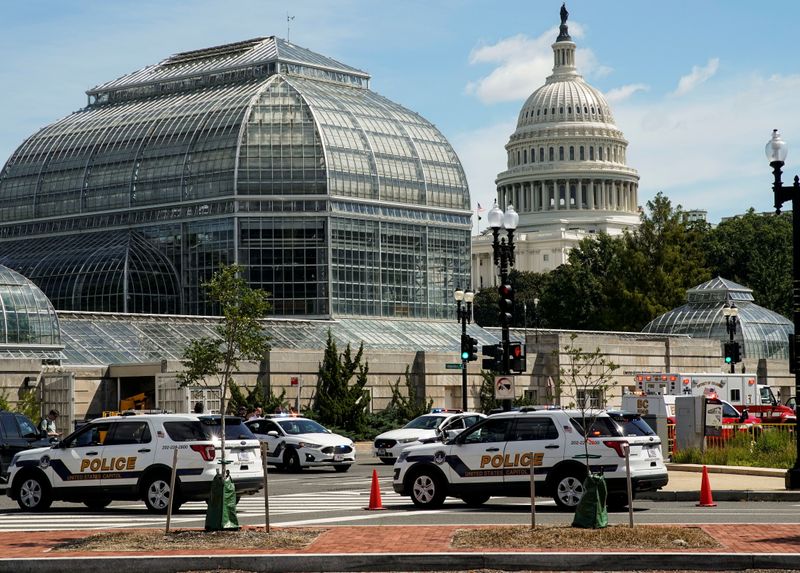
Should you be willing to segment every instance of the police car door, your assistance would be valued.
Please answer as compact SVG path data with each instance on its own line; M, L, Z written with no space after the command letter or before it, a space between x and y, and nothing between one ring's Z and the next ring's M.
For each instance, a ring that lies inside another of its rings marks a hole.
M154 438L151 431L149 421L133 417L128 420L113 423L104 444L102 467L104 489L117 488L128 489L135 488L143 470L154 463L156 452ZM167 461L171 463L172 459L170 455Z
M502 458L508 431L513 418L490 418L460 434L450 447L447 465L450 483L462 485L471 485L487 483L502 485L503 477Z
M284 453L284 433L274 421L267 419L254 421L248 424L249 429L257 436L260 441L268 443L268 450L267 461L271 464L278 464L282 463L282 457ZM268 434L270 432L276 432L277 436Z
M543 482L547 476L547 472L555 466L564 456L564 432L560 430L552 417L529 414L517 417L504 451L503 461L504 465L504 480L506 485L528 491L530 486L530 468L532 463L534 467L534 474L536 482Z
M70 436L55 449L45 455L50 456L48 461L51 472L51 483L56 488L66 488L83 487L100 488L102 484L102 464L104 447L103 443L108 434L110 423L106 421L96 421L88 424ZM39 463L44 466L44 459Z

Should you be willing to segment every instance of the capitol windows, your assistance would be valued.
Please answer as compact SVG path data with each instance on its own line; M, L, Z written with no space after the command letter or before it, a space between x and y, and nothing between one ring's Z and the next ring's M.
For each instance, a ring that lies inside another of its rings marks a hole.
M592 146L590 146L589 151L589 159L593 161L594 159L594 147Z
M516 164L519 165L520 163L520 152L518 149L517 153Z
M563 146L559 146L559 161L563 161L564 159L564 148Z
M549 147L549 161L554 161L554 149L553 147Z
M545 148L541 147L539 149L539 160L540 162L544 162L545 158L544 157L545 154L544 149Z
M584 146L580 146L579 149L579 158L580 160L584 160L585 159Z
M547 114L547 110L546 108L543 110L544 112L545 117Z
M575 158L575 151L574 146L570 146L569 149L569 158L570 160L574 160Z
M572 109L571 106L568 106L568 114L571 114L572 113Z
M563 106L559 108L559 113L563 115L564 114L564 110Z
M602 147L598 147L598 159L599 161L603 161L603 149Z
M531 163L535 163L535 157L536 153L535 152L535 148L531 148L530 152L531 162Z

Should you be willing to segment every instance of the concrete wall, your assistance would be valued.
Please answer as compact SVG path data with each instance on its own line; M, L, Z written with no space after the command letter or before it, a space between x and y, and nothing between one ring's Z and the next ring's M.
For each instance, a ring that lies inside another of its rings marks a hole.
M598 349L619 368L611 376L615 383L606 396L607 407L620 407L623 387L633 387L633 374L638 371L685 372L723 372L721 346L719 340L642 336L631 334L577 333L574 344L588 352ZM36 360L0 360L0 389L5 390L13 405L26 377L35 383L40 380L40 375L70 374L74 377L73 419L82 420L88 413L95 415L112 406L119 398L116 390L118 379L155 377L157 373L180 372L181 364L177 361L146 364L87 367L41 367ZM404 373L407 366L419 394L433 400L434 407L461 408L461 370L449 369L445 365L461 362L455 352L365 351L364 355L369 364L369 387L372 410L384 409L391 399L391 385L399 379L401 391L405 391ZM293 377L298 377L301 409L311 405L316 389L317 372L325 351L315 350L273 349L263 363L245 363L236 378L240 385L251 386L259 382L278 395L284 390L286 402L294 406L299 388L290 384ZM515 376L516 396L528 394L539 404L549 403L552 389L548 387L548 379L555 381L566 356L563 348L570 344L570 332L550 333L527 331L527 373ZM788 363L784 361L763 361L762 365L745 363L745 369L780 389L783 401L794 393L794 377L788 373ZM468 407L473 410L479 407L478 393L482 380L479 360L467 365ZM72 420L60 420L63 432L71 429ZM51 404L42 404L43 409L48 410Z

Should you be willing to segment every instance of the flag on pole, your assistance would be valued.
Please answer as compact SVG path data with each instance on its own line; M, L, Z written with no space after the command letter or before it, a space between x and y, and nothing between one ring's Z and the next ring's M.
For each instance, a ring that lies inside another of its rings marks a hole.
M485 207L484 209L478 201L477 206L478 220L480 220L483 218L479 215L484 212L485 212Z

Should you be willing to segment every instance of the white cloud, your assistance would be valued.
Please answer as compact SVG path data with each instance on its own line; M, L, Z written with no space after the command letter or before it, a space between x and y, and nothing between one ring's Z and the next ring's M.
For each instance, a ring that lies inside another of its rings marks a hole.
M681 96L693 90L694 88L710 79L717 72L719 65L719 58L711 58L705 67L693 66L691 73L680 78L677 88L672 95L677 96Z
M758 75L736 77L714 86L713 95L705 94L678 99L665 96L660 102L640 103L624 102L614 108L616 121L629 142L627 162L640 173L640 203L644 203L659 191L664 191L673 201L687 208L701 208L717 215L739 213L752 206L759 210L771 210L771 173L762 149L774 128L780 128L784 134L795 133L800 140L800 116L784 112L793 108L800 85L800 75L763 77Z
M649 90L649 85L638 83L636 84L630 84L609 90L605 95L607 101L611 104L621 102L628 99L637 92Z
M507 121L470 131L458 133L448 138L462 163L466 174L470 190L473 214L479 202L488 211L491 207L496 197L495 177L502 171L506 169L506 158L505 145L516 128L516 121ZM473 216L473 229L476 233L479 229L486 229L486 213L482 213L483 219L479 224L477 218Z
M474 48L469 57L470 64L496 64L495 68L485 76L466 84L466 93L477 96L482 103L491 103L524 100L537 88L543 84L546 77L551 74L553 65L553 54L551 46L557 36L558 32L556 28L551 28L534 39L522 34L503 39L494 44L484 45ZM588 76L598 77L610 74L612 69L599 63L592 51L586 48L580 48L576 54L576 62L580 72ZM570 23L570 34L578 39L584 34L581 25Z

